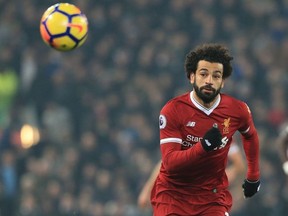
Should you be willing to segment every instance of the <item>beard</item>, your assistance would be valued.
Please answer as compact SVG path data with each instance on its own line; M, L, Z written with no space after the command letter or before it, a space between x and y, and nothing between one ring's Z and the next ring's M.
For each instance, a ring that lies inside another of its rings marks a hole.
M217 96L220 92L221 88L217 89L212 88L210 85L202 86L204 87L200 87L195 83L197 82L194 82L193 86L193 90L194 88L196 94L205 104L207 103L211 103ZM210 91L212 91L212 93L206 93L202 90L206 89Z

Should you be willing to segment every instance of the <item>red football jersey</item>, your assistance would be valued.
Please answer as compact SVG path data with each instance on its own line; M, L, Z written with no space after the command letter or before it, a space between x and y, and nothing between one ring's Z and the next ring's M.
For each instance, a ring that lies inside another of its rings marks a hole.
M227 95L221 94L211 108L207 109L197 102L192 96L193 92L190 92L170 100L163 108L160 113L159 121L160 129L160 145L162 157L162 164L160 172L152 191L152 205L156 205L167 202L167 196L160 195L165 193L177 200L181 206L175 205L176 210L165 213L177 213L181 215L196 215L204 209L193 210L192 205L203 205L211 203L216 203L225 207L229 211L232 201L231 196L227 190L228 186L228 180L225 171L227 160L227 156L234 133L238 130L242 135L243 144L248 164L247 178L250 180L259 180L259 145L258 136L252 118L251 113L247 105L243 102ZM204 135L214 124L217 124L222 136L222 144L216 149L210 152L206 152L202 147L200 142Z

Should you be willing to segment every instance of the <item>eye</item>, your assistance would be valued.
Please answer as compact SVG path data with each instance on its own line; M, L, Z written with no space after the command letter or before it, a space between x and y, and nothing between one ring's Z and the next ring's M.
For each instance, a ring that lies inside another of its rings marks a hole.
M223 77L219 74L215 74L217 75L213 75L213 78L217 79L221 79Z
M203 71L200 71L199 75L203 77L206 77L208 75L207 71L201 70Z
M224 75L220 72L214 72L216 73L212 73L214 74L212 75L214 79L221 79L223 76Z

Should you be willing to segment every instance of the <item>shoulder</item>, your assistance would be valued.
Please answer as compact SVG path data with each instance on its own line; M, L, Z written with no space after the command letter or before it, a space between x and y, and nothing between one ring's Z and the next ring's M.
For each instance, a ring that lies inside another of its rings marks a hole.
M221 98L224 103L236 106L241 106L245 104L245 102L243 102L243 101L229 95L221 93Z
M177 96L169 100L163 107L161 111L161 112L169 110L175 110L175 111L179 109L179 107L183 106L184 104L188 104L191 99L190 98L190 92L187 92L187 93ZM191 102L190 103L191 105Z
M160 129L164 129L165 128L167 124L172 125L177 125L179 121L179 114L184 113L182 110L185 103L187 104L189 100L189 93L185 93L185 94L175 97L168 101L163 107L160 112L159 121Z
M221 93L221 98L222 104L226 105L227 106L235 111L237 111L244 114L244 113L249 114L251 113L251 111L249 107L246 102L243 101L231 96L224 94Z

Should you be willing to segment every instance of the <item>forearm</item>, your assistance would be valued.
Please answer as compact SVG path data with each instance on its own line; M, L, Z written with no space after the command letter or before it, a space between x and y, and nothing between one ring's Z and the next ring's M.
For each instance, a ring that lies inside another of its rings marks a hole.
M150 176L145 185L147 191L148 190L149 192L150 193L157 177L160 171L161 163L161 162L160 160L154 168Z
M226 168L226 172L228 179L229 182L233 182L238 175L243 173L245 169L244 161L243 161L242 157L241 152L236 152L229 156L229 160L230 160L232 164L228 167Z
M161 165L161 161L160 160L154 168L152 172L142 189L138 197L138 206L141 208L145 208L149 203L151 191L158 175L160 170Z
M181 144L171 143L166 143L168 144L161 145L162 161L163 164L166 169L169 173L177 172L180 170L184 169L192 164L204 155L206 154L206 152L203 148L200 143L195 144L194 146L186 150L181 150Z
M246 178L252 181L254 181L259 180L260 176L259 161L259 139L257 134L256 131L251 134L251 135L242 137L244 149L246 157L247 163L247 171Z

